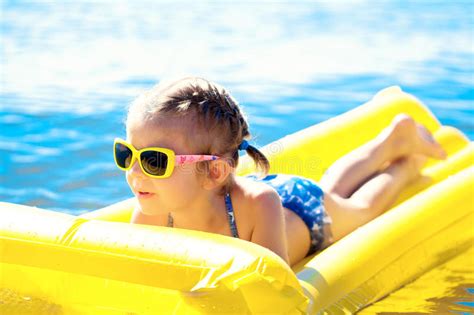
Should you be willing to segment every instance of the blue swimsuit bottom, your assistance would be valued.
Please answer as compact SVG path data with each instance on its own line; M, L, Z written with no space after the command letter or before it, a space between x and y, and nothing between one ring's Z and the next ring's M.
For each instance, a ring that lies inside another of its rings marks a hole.
M262 179L258 179L255 175L247 175L248 178L268 184L276 190L280 197L283 207L288 208L299 216L309 228L311 239L311 245L307 255L310 255L318 251L322 250L326 239L331 238L329 226L332 222L325 209L323 201L324 193L317 183L312 180L300 176L283 174L271 174Z

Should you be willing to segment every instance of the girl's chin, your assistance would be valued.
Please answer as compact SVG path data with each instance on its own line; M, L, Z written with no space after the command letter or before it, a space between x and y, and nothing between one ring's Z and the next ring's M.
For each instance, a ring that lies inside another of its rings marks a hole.
M167 216L167 212L163 212L158 210L156 210L160 208L158 205L149 203L150 202L141 202L139 199L138 203L138 207L141 213L150 216L164 215L166 214Z
M166 214L159 211L156 211L156 209L152 209L145 207L141 207L140 210L143 214L150 216L155 216L164 215Z

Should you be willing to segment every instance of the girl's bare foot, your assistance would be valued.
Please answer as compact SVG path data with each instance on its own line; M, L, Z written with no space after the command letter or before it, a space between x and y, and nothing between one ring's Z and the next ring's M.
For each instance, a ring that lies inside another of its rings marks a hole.
M409 182L411 182L420 177L422 168L426 163L428 158L424 155L420 154L414 154L412 155L406 157L406 158L408 166L410 170L411 176L409 176Z
M429 131L422 125L415 122L413 118L405 114L399 114L392 120L391 124L388 128L393 141L394 157L400 157L415 154L420 154L437 159L445 159L447 155L443 148L441 146L433 137Z

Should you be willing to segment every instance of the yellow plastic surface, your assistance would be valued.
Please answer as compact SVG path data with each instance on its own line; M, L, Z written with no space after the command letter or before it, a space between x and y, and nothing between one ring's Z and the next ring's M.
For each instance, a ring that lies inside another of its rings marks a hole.
M20 205L0 203L0 314L152 314L163 313L182 314L205 313L352 313L377 300L429 270L471 247L473 240L473 223L474 147L457 129L441 125L428 109L413 97L404 93L396 86L380 92L369 102L351 111L278 140L262 148L271 161L271 172L298 174L319 180L329 166L341 156L370 140L389 123L397 113L406 112L426 126L448 151L449 157L446 161L429 161L423 172L425 176L405 189L395 207L323 251L310 257L291 269L276 255L268 250L252 243L219 235L161 227L128 224L135 200L130 199L78 217ZM244 156L238 174L253 172L253 163Z

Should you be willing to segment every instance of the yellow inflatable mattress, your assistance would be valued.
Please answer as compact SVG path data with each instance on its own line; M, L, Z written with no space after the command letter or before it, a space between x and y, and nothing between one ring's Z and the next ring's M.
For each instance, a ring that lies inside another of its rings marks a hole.
M336 159L373 138L399 113L408 113L430 130L450 155L446 161L429 161L423 171L423 177L405 189L393 208L321 252L309 257L291 269L277 255L262 247L242 240L208 233L129 223L135 200L131 199L80 216L76 216L10 203L0 203L0 314L244 314L248 313L323 314L344 314L356 312L472 246L474 213L473 186L474 182L473 145L459 130L441 125L429 110L416 99L394 86L380 92L369 102L337 117L287 136L264 147L263 151L270 158L271 172L298 174L317 180ZM254 171L252 162L244 156L238 170L241 175Z

